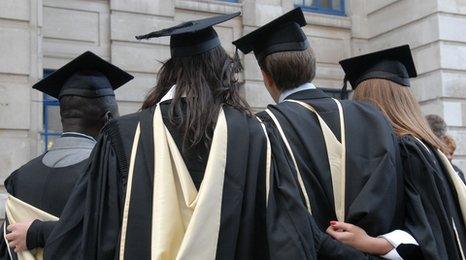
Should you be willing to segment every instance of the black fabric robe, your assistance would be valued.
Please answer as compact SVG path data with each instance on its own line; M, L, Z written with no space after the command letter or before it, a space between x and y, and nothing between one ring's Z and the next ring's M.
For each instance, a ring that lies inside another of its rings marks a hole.
M419 244L423 255L425 259L461 259L460 247L458 245L452 224L452 220L455 223L462 246L463 252L466 252L466 231L464 222L460 211L457 197L449 176L434 149L427 145L428 149L422 144L410 135L406 135L399 140L403 164L406 192L406 227Z
M41 155L21 167L12 173L5 181L5 187L8 193L17 198L31 205L55 216L60 217L64 207L79 177L85 170L88 160L85 160L76 164L65 167L54 168L46 166L41 162L44 155ZM53 229L53 222L41 222L32 224L28 233L28 247L43 246L47 237ZM0 245L0 259L9 259L7 249L7 245L2 237L2 241Z
M371 236L378 236L403 227L404 210L403 197L403 182L397 141L389 124L380 112L372 105L348 101L341 101L345 117L346 141L346 172L345 221L356 225L362 228ZM326 230L331 220L336 220L330 169L322 132L316 116L305 108L295 103L286 102L268 107L276 116L282 127L293 151L309 197L313 216L322 233ZM318 89L300 91L285 98L299 100L310 104L316 109L340 141L340 125L338 108L335 102L327 95ZM357 252L346 252L348 247L333 243L322 234L319 239L325 241L327 246L322 248L323 252L318 250L319 257L339 259ZM263 112L258 115L270 128L271 136L280 136L272 120L267 113ZM334 247L334 253L339 251L340 255L330 254L324 248ZM358 255L362 258L371 256Z
M346 260L367 259L382 259L379 257L366 254L342 243L332 238L319 228L313 216L309 214L303 200L299 189L294 167L287 150L274 127L267 124L267 130L272 147L274 174L272 179L274 192L271 193L268 210L268 224L270 240L281 241L273 250L274 254L270 259L287 259L287 254L286 237L281 237L281 232L276 232L281 228L285 229L290 226L294 226L298 227L297 232L292 235L297 238L301 237L305 242L302 247L313 247L312 252L316 255L308 256L297 256L292 259L311 259L315 258L320 259ZM277 222L283 214L287 214L291 217L282 219L282 224Z
M154 108L120 118L109 123L105 128L92 154L89 168L80 180L69 201L56 228L50 236L45 248L45 259L116 259L118 250L121 220L131 148L137 123L141 124L141 136L135 162L133 182L126 237L125 259L150 259L150 253L152 189L154 157L152 129L152 120ZM265 161L267 140L258 121L230 107L224 107L228 130L228 140L227 161L223 191L220 229L217 247L216 259L315 259L315 248L311 239L312 229L292 176L283 176L284 181L272 186L268 206L266 208ZM194 181L202 177L198 167L205 165L205 161L193 162L192 156L184 154L183 157ZM176 143L180 145L179 134L164 120ZM272 163L271 174L276 180L283 177L277 173L279 166ZM162 115L166 119L169 101L161 103ZM283 252L278 249L287 247ZM204 152L200 151L200 159Z

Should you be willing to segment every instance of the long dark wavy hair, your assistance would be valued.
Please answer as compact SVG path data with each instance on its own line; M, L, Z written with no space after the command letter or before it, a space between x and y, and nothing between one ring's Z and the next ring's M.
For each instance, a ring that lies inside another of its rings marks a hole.
M181 131L183 138L183 150L186 148L191 148L199 144L208 144L212 137L213 129L215 126L219 111L222 105L228 105L246 113L250 114L250 110L248 104L240 95L240 84L237 79L237 73L243 70L237 54L232 59L221 46L219 46L207 52L192 56L184 57L175 57L164 62L159 72L156 85L151 91L142 106L142 110L155 106L170 89L173 85L177 85L174 97L170 105L169 112L170 122L176 125ZM184 95L186 103L186 112L182 112L181 99ZM176 114L176 121L173 119Z

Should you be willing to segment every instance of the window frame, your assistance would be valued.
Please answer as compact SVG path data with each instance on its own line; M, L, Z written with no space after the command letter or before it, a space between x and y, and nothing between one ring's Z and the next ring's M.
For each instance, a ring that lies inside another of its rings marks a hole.
M48 127L49 121L48 112L48 108L51 107L58 107L60 102L56 99L44 93L43 94L43 98L42 102L43 106L42 111L43 115L42 124L43 128L40 132L40 134L43 138L44 142L44 148L45 152L48 151L48 142L50 137L53 136L59 136L63 133L59 131L50 131ZM56 70L50 69L44 69L43 72L44 78L46 77L55 71Z
M330 1L330 6L332 5L333 1L340 1L340 8L339 10L331 8L325 8L321 6L321 1L323 0L312 0L316 2L316 7L308 6L304 5L304 0L301 0L302 4L295 4L296 7L301 7L303 11L332 15L341 16L346 16L345 7L345 1L343 0L327 0Z

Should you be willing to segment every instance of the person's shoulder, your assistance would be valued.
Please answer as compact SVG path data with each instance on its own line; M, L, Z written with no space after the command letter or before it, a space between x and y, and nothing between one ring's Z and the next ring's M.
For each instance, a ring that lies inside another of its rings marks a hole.
M341 103L343 108L351 109L360 111L365 113L372 114L376 116L383 116L382 112L374 105L368 102L363 101L349 100L340 100Z
M398 138L398 142L400 147L400 151L402 156L407 155L405 156L410 155L411 158L414 154L417 157L424 157L424 155L428 154L427 147L416 138L410 134L406 134Z
M238 109L230 106L225 106L224 109L228 124L233 128L240 129L247 129L251 136L259 137L264 135L264 131L260 121L257 116L251 113L244 111Z
M400 145L410 147L416 148L425 147L429 147L417 138L410 134L406 134L398 138L398 141Z
M37 164L40 163L42 164L42 160L43 154L42 154L37 157L29 161L14 171L5 179L4 184L5 187L10 194L12 193L13 187L18 178L23 179L21 178L26 178L28 177L22 175L28 175L32 173L37 173Z
M104 134L109 134L111 135L117 133L123 133L128 131L133 132L136 128L139 122L140 118L140 116L142 112L135 112L137 113L128 114L111 120L106 124L102 130L103 135Z
M364 121L365 124L372 124L374 127L378 125L382 126L392 131L392 126L387 118L379 108L372 104L368 102L351 100L342 100L341 103L346 115L347 115L351 118L356 119L354 118L359 118Z

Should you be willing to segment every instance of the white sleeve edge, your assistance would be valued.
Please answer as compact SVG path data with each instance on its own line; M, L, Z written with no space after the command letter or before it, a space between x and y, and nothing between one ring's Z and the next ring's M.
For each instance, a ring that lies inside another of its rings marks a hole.
M403 259L398 253L395 247L394 249L393 249L386 254L385 255L381 255L382 258L392 260L403 260Z
M395 230L391 232L380 236L379 237L386 239L395 249L401 244L411 244L418 245L417 241L410 234L405 231L401 230Z
M403 259L398 253L396 249L401 244L411 244L418 245L417 241L408 233L402 230L395 230L391 232L380 236L379 237L383 238L389 242L394 248L386 254L381 256L382 258L386 259L397 260L401 260Z

